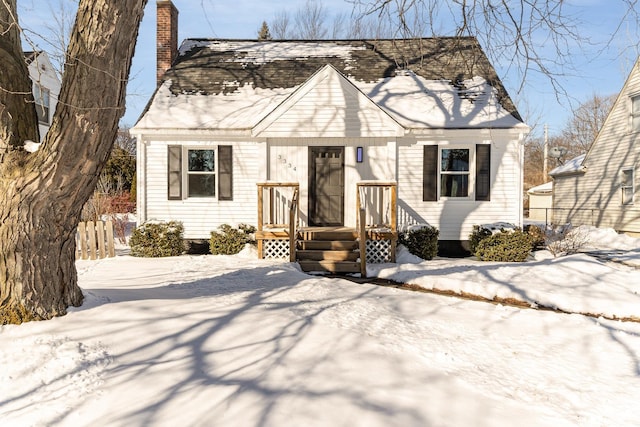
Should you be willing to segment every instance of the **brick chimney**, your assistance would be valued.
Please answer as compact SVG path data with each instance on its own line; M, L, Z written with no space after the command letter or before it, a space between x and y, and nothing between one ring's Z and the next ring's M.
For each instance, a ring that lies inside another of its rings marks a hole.
M178 11L171 0L157 0L157 32L156 36L157 40L157 85L159 85L164 74L171 66L178 53Z

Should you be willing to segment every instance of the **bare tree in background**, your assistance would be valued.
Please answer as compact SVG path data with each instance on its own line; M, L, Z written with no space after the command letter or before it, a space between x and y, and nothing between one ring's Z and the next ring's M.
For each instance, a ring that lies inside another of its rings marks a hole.
M591 98L584 102L574 109L572 115L560 136L564 141L563 145L571 150L568 154L568 158L574 157L588 151L605 121L615 101L617 95L603 96L593 94Z
M295 23L298 31L297 38L312 40L319 40L325 38L328 32L326 25L327 12L322 3L315 0L307 0L304 6L296 11L295 15Z
M581 46L590 42L580 30L580 22L576 16L571 16L567 10L567 2L563 0L519 0L514 1L464 0L443 1L439 0L346 0L353 4L355 16L373 16L392 23L400 30L399 37L449 36L476 36L484 48L491 62L517 72L520 77L520 91L526 83L532 73L545 75L559 99L573 99L562 85L562 78L572 67L572 57ZM611 0L611 11L619 11L619 27L610 37L608 45L625 30L624 22L636 28L640 27L640 13L636 4L638 0ZM424 24L415 27L416 21Z
M146 0L80 0L68 48L59 100L50 129L36 152L25 151L26 142L38 140L37 119L27 68L24 60L16 0L1 0L0 5L0 117L0 247L0 323L51 318L65 313L69 305L79 306L83 299L77 280L75 265L75 232L83 206L92 193L113 145L118 128L118 122L124 112L125 91L139 26Z

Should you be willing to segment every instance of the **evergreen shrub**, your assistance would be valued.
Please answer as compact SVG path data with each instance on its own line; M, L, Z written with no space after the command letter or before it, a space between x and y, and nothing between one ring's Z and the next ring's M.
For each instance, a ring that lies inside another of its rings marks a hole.
M483 261L514 262L522 262L526 260L533 248L533 238L528 234L519 229L511 231L501 231L481 240L478 244L474 255Z
M473 230L469 237L470 252L475 255L479 242L491 236L492 235L492 231L486 228L479 225L474 225Z
M141 257L159 257L176 256L181 255L184 251L183 233L184 229L183 225L180 221L158 222L154 221L145 223L134 229L129 242L132 256Z
M210 239L210 253L216 255L231 255L239 253L244 248L247 243L255 244L253 236L256 230L255 227L245 224L239 224L238 229L234 228L227 224L222 224L219 228L220 231L212 231Z
M427 225L422 225L418 227L415 226L409 230L400 233L399 238L400 243L406 247L410 253L419 257L425 260L431 260L437 255L438 249L438 244L439 230L433 226Z

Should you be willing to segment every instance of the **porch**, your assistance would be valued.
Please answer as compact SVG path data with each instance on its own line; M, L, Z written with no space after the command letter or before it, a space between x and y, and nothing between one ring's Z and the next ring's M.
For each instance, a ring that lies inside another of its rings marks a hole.
M299 199L300 195L299 182L262 182L257 184L258 192L258 218L256 236L259 257L287 259L299 263L303 271L313 271L349 274L359 273L362 277L366 277L366 263L395 262L395 251L397 243L397 186L396 182L371 181L361 181L356 184L356 227L344 226L314 226L302 225Z

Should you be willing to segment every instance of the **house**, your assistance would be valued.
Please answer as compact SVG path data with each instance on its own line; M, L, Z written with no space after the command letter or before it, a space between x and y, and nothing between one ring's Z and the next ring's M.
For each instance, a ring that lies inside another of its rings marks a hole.
M38 119L40 140L42 140L49 129L60 91L61 84L57 74L45 51L32 52L24 52L25 59L27 63L30 77L33 83L33 92Z
M557 224L588 225L603 228L612 228L620 232L640 236L640 206L637 196L637 172L640 161L640 64L636 62L603 125L587 153L566 163L550 172L554 182L553 203L553 222Z
M399 226L428 223L440 229L440 247L459 247L472 231L473 225L500 220L522 225L523 137L529 131L475 38L431 38L404 40L259 41L255 40L186 39L177 50L177 11L170 1L158 1L158 88L131 133L138 138L137 205L139 220L179 220L184 223L185 239L206 239L220 224L257 224L260 237L264 225L288 225L292 206L299 227L324 226L354 228L366 221L367 229L389 229L393 245Z
M529 199L529 212L528 219L536 221L543 221L547 223L551 222L552 207L552 203L553 181L552 181L530 188L527 192Z

